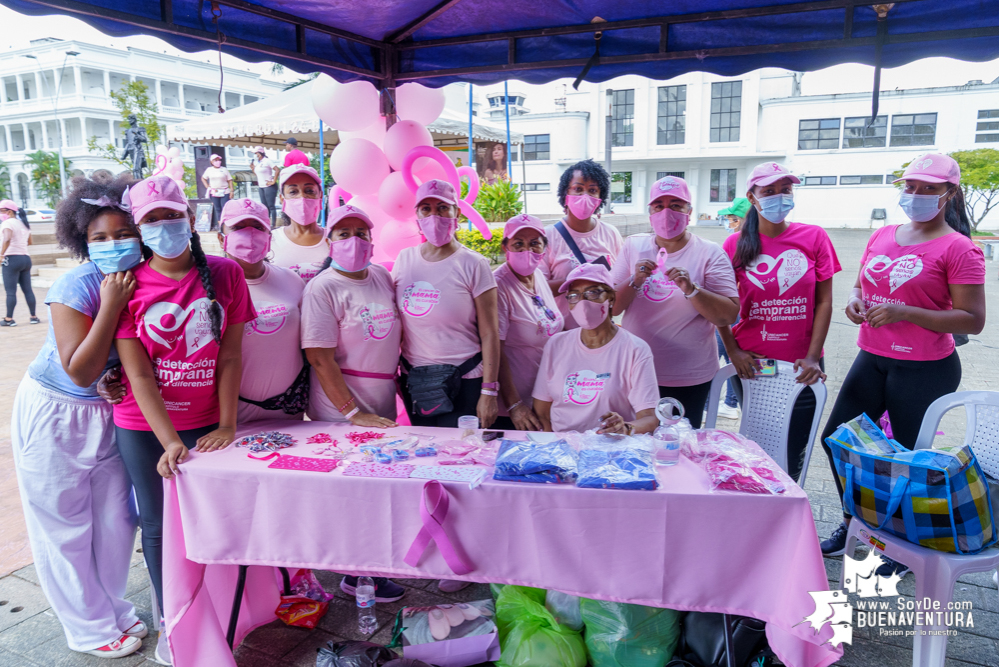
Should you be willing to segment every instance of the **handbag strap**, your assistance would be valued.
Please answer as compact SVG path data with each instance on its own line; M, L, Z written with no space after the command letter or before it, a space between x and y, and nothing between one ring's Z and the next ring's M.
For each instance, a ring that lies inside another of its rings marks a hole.
M562 221L558 221L554 226L565 242L579 263L580 265L588 263L575 241Z

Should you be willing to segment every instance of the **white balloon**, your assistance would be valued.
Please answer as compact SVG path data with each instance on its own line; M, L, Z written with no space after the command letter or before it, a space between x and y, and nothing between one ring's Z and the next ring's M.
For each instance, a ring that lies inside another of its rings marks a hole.
M346 131L338 131L340 142L355 138L364 139L370 141L379 147L383 149L386 132L386 121L385 117L379 116L377 120L369 126L357 131L350 132Z
M414 82L404 84L396 89L396 99L397 115L400 120L414 120L423 125L428 125L437 119L445 108L445 94L442 88L429 88Z
M180 156L180 148L175 146L168 149L167 152L167 156L171 158L176 158Z
M371 83L366 81L357 81L344 84L340 84L326 74L320 74L312 83L312 99L315 112L331 129L346 131L357 131L369 126L379 118L379 93Z
M156 148L156 153L159 154L165 154L167 151L167 147L163 145L157 145Z

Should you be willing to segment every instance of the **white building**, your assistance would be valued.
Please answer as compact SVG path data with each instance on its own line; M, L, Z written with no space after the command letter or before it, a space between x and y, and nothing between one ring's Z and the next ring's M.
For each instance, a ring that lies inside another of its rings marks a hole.
M103 167L117 173L127 168L87 152L87 140L94 135L103 145L113 141L120 151L123 134L121 117L107 93L119 90L127 81L140 80L148 86L151 100L157 104L160 124L165 126L196 117L217 113L219 69L217 63L133 48L121 49L80 42L48 38L31 41L29 48L8 51L0 55L0 158L9 169L15 199L30 207L43 205L24 165L26 154L39 150L56 151L61 138L64 157L70 160L72 173L88 173ZM284 85L248 71L225 67L222 105L229 110L281 91ZM227 166L238 179L249 182L248 157L242 149L227 148ZM184 146L186 165L194 166L193 146ZM155 146L146 146L150 166L155 156Z
M525 135L525 146L513 165L513 181L524 184L530 214L561 214L556 195L560 175L572 163L589 157L605 164L608 109L612 119L613 208L616 213L644 214L650 185L667 173L684 177L694 196L694 216L712 218L734 198L745 196L746 180L754 165L768 160L782 163L803 180L796 194L795 220L834 227L865 227L884 224L871 218L875 209L884 209L888 223L905 222L889 175L919 154L999 146L999 79L987 85L978 80L956 87L882 91L877 121L869 128L872 95L865 93L830 95L800 95L802 76L820 76L765 69L733 78L694 72L663 82L628 75L603 84L582 84L578 92L561 83L540 87L510 84L511 128ZM502 85L475 90L488 101L478 111L501 123L505 112ZM999 228L999 213L993 212L981 226Z

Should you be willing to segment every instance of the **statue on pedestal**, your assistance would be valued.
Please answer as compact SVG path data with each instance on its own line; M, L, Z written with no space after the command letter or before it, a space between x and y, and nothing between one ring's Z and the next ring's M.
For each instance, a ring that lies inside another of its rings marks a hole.
M148 167L144 149L142 143L149 143L145 128L138 126L137 119L134 114L130 114L127 118L129 125L125 132L124 148L121 159L130 159L132 163L132 173L136 181L144 179L144 170Z

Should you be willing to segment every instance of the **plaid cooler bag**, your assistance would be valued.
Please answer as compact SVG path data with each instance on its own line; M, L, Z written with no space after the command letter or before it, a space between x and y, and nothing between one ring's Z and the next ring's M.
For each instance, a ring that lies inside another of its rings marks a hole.
M865 414L837 429L826 441L833 453L835 467L844 491L843 502L845 510L873 529L881 530L924 547L952 553L974 554L995 543L997 539L988 487L985 477L971 449L967 445L909 451L886 437Z

